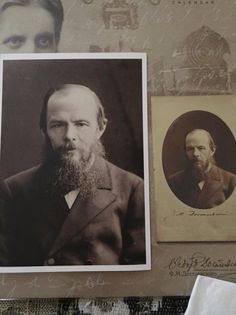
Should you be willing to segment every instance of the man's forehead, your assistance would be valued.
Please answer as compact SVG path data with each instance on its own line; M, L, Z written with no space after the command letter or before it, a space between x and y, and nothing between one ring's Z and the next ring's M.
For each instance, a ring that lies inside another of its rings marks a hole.
M85 99L90 99L94 101L95 101L94 97L94 93L89 89L85 87L77 85L69 85L64 87L54 92L50 98L57 98L55 97L62 98L68 98Z
M51 107L63 107L70 106L78 107L85 106L95 108L96 108L97 111L97 106L94 94L91 90L82 86L78 86L74 85L76 86L68 86L64 87L61 89L54 92L50 97L48 101L48 109Z
M188 134L187 134L185 142L187 143L190 142L198 142L209 143L209 138L208 133L204 130L198 130L191 132Z

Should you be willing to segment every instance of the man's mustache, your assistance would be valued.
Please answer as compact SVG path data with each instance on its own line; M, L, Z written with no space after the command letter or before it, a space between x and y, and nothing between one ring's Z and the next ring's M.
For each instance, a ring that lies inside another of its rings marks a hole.
M198 167L202 168L204 165L204 163L201 159L197 158L193 158L190 160L188 160L188 166L191 168L200 168Z
M201 157L197 156L193 156L190 158L188 158L188 161L193 162L201 162L202 161Z
M77 142L77 146L73 141L68 141L61 146L56 148L53 148L51 143L48 137L46 137L46 139L43 153L45 158L43 159L46 161L53 161L53 159L55 159L53 163L57 162L55 161L60 161L63 156L67 155L70 151L77 150L82 153L87 150L86 149L85 145L81 144L81 148ZM100 140L97 140L94 144L90 150L90 154L92 153L96 156L105 157L105 151L103 146ZM88 155L89 153L88 149L87 147Z
M69 150L75 150L77 148L74 144L71 143L67 144L66 144L61 148L68 151Z
M78 148L72 143L68 143L64 145L59 147L59 148L56 149L56 152L59 153L65 153L69 151L75 150Z
M202 160L197 158L193 158L191 161L194 163L202 163L203 161Z

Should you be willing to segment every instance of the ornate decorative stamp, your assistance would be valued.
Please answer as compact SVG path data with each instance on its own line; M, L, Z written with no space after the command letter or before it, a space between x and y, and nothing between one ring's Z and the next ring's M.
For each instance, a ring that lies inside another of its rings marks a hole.
M103 18L106 30L107 29L137 29L138 27L138 20L137 9L138 5L135 3L128 2L127 0L113 0L110 2L108 2L104 4L103 9Z
M174 67L168 69L169 73L169 79L172 75L172 88L168 90L172 95L188 93L189 94L230 94L232 89L231 70L227 62L228 58L231 54L229 44L226 39L206 25L203 25L198 29L190 33L174 52L172 56Z

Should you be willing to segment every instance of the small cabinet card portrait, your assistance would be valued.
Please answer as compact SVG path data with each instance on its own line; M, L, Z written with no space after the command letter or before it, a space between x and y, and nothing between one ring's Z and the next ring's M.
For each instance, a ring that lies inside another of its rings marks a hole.
M154 183L155 198L156 224L157 241L236 241L235 223L236 215L235 209L236 199L236 166L235 162L236 150L236 143L235 139L236 133L235 117L236 113L236 96L226 96L168 97L152 97L153 147Z
M1 215L0 270L10 272L79 271L126 271L150 269L150 243L148 187L149 183L148 172L146 77L146 54L84 54L12 55L3 55L1 60L2 76L2 110L0 207Z

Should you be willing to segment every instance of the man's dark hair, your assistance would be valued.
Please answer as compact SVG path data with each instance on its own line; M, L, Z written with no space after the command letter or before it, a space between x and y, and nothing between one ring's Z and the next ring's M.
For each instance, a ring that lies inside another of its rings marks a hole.
M106 124L107 118L106 120L104 109L97 95L91 90L85 86L81 85L71 84L63 84L65 85L61 85L54 88L50 88L46 94L44 98L43 105L40 116L40 121L39 126L40 124L40 128L46 135L47 131L47 112L48 102L51 96L56 92L75 87L86 90L94 97L94 100L97 106L97 121L99 129L101 130L103 129L105 124Z
M55 36L56 44L58 44L60 37L61 30L64 16L62 2L61 4L61 0L4 0L0 7L0 12L4 11L8 8L12 6L21 6L38 5L38 6L43 8L49 12L52 16L54 20Z

